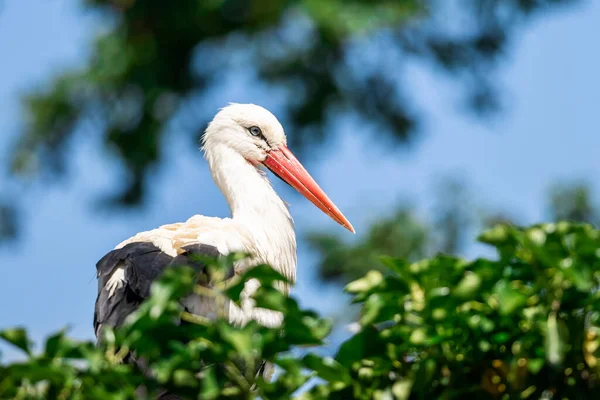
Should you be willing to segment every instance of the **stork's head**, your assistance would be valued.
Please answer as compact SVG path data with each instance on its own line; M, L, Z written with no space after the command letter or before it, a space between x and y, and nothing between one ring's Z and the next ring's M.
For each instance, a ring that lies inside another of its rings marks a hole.
M203 144L205 149L213 146L224 145L238 153L250 163L256 167L263 165L299 192L334 220L353 233L355 229L320 187L288 148L285 134L282 126L274 115L263 107L251 104L231 104L220 110L209 125L203 137Z

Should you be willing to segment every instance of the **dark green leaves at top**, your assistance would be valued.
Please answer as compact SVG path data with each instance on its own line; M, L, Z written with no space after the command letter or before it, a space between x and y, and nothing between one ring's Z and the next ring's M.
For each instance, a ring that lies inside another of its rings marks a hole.
M402 63L415 59L435 64L463 83L470 108L478 112L495 109L495 87L489 71L528 17L572 0L466 1L451 3L429 0L350 0L296 0L286 1L264 0L181 0L174 2L155 0L80 0L85 12L110 16L105 29L88 43L89 56L85 65L62 72L47 85L22 96L26 122L8 161L16 175L30 177L49 175L64 176L70 166L72 137L82 122L92 119L103 122L96 125L104 146L124 169L127 177L107 197L113 203L129 206L141 203L145 198L149 171L165 162L166 134L173 121L183 121L190 148L196 147L198 131L203 131L206 121L222 104L209 103L209 107L193 107L205 103L225 76L252 73L263 87L277 88L288 94L280 104L288 122L287 131L297 133L290 136L290 146L300 151L326 139L332 130L325 128L331 116L341 109L362 119L388 140L377 140L386 146L409 143L419 134L419 112L402 88ZM471 22L468 29L457 29L444 17L447 13ZM203 108L208 111L198 116L194 110ZM230 62L231 54L235 55L238 62ZM402 248L402 240L393 247Z

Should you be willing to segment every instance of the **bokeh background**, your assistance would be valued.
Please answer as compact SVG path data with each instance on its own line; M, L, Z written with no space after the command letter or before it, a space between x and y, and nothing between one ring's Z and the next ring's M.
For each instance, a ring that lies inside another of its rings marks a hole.
M400 0L375 2L366 0L177 0L0 0L0 328L24 324L38 341L49 332L68 325L76 338L93 338L92 317L96 293L95 264L109 249L136 232L189 218L193 214L228 216L228 207L213 183L199 149L199 137L213 114L228 102L251 102L270 108L285 125L291 147L355 226L358 235L350 235L277 180L276 187L291 205L299 237L298 284L293 293L304 306L316 309L339 322L330 346L346 335L354 314L341 290L345 283L380 265L376 258L381 254L417 259L440 251L473 257L487 253L474 239L482 228L500 220L523 224L564 218L595 223L600 221L596 200L600 159L600 78L600 2L587 0ZM3 347L4 359L16 356Z

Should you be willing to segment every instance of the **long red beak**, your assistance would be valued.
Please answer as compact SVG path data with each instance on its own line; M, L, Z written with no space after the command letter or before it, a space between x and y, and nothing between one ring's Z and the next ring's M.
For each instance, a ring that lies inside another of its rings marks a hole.
M269 169L299 192L320 209L338 223L353 233L356 233L351 224L325 193L319 186L293 154L286 146L282 146L277 150L271 150L263 163Z

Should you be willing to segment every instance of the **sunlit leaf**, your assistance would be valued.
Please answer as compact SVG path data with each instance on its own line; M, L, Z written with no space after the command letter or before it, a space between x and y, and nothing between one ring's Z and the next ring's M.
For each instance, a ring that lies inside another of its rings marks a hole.
M0 338L29 354L32 352L30 346L31 342L27 335L26 329L22 328L14 328L10 329L7 329L0 331Z

